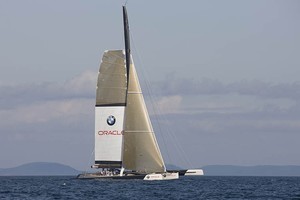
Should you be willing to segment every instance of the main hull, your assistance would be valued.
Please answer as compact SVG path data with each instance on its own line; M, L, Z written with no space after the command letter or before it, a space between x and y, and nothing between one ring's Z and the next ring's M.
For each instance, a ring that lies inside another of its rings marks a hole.
M138 174L132 173L124 174L123 176L117 175L103 175L99 173L89 173L79 174L77 177L77 179L134 179L153 180L167 180L178 179L179 177L179 173L177 172L169 173L171 172L167 172L165 173L160 173L142 174Z
M118 175L102 175L98 173L85 173L83 174L79 174L77 177L77 179L144 179L147 174L127 174L122 176Z

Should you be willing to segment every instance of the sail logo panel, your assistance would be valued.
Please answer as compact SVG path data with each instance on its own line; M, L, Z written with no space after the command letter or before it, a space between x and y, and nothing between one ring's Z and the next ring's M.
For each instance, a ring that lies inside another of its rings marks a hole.
M95 158L96 164L102 164L106 165L107 161L114 161L118 163L122 162L122 151L123 137L124 129L123 131L124 113L125 107L121 106L122 107L96 107L95 114L95 147L96 145L95 154ZM110 125L108 122L111 115L115 119L114 124Z

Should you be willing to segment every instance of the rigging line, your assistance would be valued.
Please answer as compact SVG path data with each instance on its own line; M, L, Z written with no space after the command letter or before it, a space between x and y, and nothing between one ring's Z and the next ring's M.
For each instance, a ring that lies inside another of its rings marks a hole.
M178 141L176 136L173 134L172 133L169 126L165 126L165 131L169 139L174 141L171 143L174 144L175 148L179 155L177 158L181 158L183 162L189 166L191 166L191 164L185 152L182 147ZM167 123L165 124L170 124L170 122L166 117L165 115L161 114L162 112L159 106L157 106L158 112L159 112L158 117L160 121L163 121Z
M133 46L134 49L136 53L137 59L141 66L140 68L142 73L143 78L144 76L144 81L146 88L146 93L148 93L150 101L150 104L154 113L155 120L157 121L158 126L163 143L165 147L166 152L168 160L171 162L172 162L169 151L167 147L165 139L164 134L162 134L162 130L160 125L157 112L155 108L154 102L155 102L152 95L150 95L154 93L151 90L150 84L147 78L146 77L144 70L143 66L142 68L142 63L140 58L136 47L135 44L132 33L130 32L131 39Z
M146 68L141 67L141 71L144 78L145 76L144 80L147 92L149 94L150 100L150 104L154 113L155 120L157 121L158 126L163 143L165 147L168 159L171 163L173 160L170 154L166 144L166 139L165 134L162 133L162 130L160 121L165 122L167 123L165 124L169 124L169 120L163 115L161 114L162 112L153 97L154 95L154 98L158 99L154 92L153 94L151 85L145 75ZM168 138L173 139L175 147L176 147L175 150L177 150L182 160L188 167L192 167L191 163L182 147L179 143L176 137L172 134L170 129L168 125L164 128L166 129L166 134ZM131 38L133 46L137 56L138 60L141 64L142 67L142 65L141 60L137 51L134 41L132 33L130 33Z
M185 164L189 167L192 167L191 163L189 159L189 158L180 144L177 137L173 134L170 128L170 126L165 126L166 133L170 139L171 140L173 140L172 144L174 144L175 148L180 156L177 156L177 158L180 157ZM164 113L161 111L159 106L157 106L158 109L160 114L157 116L161 119L159 120L162 121L166 122L166 124L170 124L170 122L166 116L166 115L161 114Z
M158 113L162 113L159 109L159 108L156 104L153 98L154 97L150 95L155 93L152 92L152 89L148 80L146 77L145 72L147 70L143 71L146 68L141 67L142 70L141 71L144 78L145 76L144 82L146 87L146 91L148 92L150 99L150 104L154 113L154 116L157 122L158 127L161 134L160 134L163 141L163 143L165 147L165 152L166 150L168 160L172 163L173 160L171 156L170 157L169 149L166 144L166 135L161 133L163 132L161 127L160 120L160 116L162 116ZM141 63L141 59L140 58L136 47L134 42L132 33L130 31L129 33L129 37L131 38L133 45L134 48L137 54L138 61ZM175 142L175 143L177 147L176 150L178 150L179 152L182 156L182 158L185 158L184 153L182 153L183 152L181 146L178 145L178 141ZM173 136L168 128L167 135ZM158 110L156 109L157 107L158 109ZM157 96L156 98L158 99ZM165 121L167 121L166 119ZM142 67L142 64L141 65ZM185 161L186 163L186 160ZM181 150L181 152L180 151Z
M191 163L189 159L189 158L184 150L180 144L177 137L172 132L169 125L165 126L164 126L166 134L171 141L172 139L172 145L173 143L175 147L175 151L177 151L179 156L175 157L177 158L181 158L184 164L185 163L188 167L192 167ZM165 122L166 124L170 124L170 122L166 116L167 115L162 114L163 112L161 111L159 106L157 106L158 111L159 115L158 116L159 120Z
M158 99L155 94L154 92L153 94L152 88L149 83L148 79L145 79L146 88L150 98L150 102L152 109L153 110L155 119L158 125L158 128L161 134L160 133L166 151L169 162L173 163L173 157L171 156L170 155L168 146L166 144L166 138L172 138L173 138L171 133L169 129L168 128L166 132L165 130L163 135L163 132L162 127L160 122L167 122L168 125L168 121L163 119L162 118L162 112L156 102L155 100L154 102L153 96L155 96L154 98ZM175 149L184 157L181 153L180 150L182 148L178 148L179 144L178 146L177 144ZM145 76L144 73L144 71L142 71L143 74L141 75ZM143 67L142 69L144 69ZM184 162L186 162L185 160ZM166 136L167 134L167 137Z
M170 137L173 139L174 143L177 148L176 148L181 155L183 160L187 165L189 168L193 166L192 165L189 158L182 147L177 139L179 138L175 137ZM166 129L167 129L167 133L170 135L172 135L169 126L167 126ZM167 121L169 120L165 119L163 119ZM164 117L163 115L162 117Z
M88 163L91 164L92 156L93 156L95 152L95 148L93 148L91 155L90 155ZM88 165L85 170L85 173L89 172L88 171Z
M92 152L91 150L92 154L91 152L89 159L88 160L88 165L87 165L85 170L84 173L88 173L88 170L91 165L92 161L93 154L94 156L95 154L95 142L94 144L92 148ZM95 140L90 140L91 143L93 143L94 141Z
M184 150L180 144L177 139L178 139L173 133L172 135L172 131L171 131L169 126L168 125L164 127L166 133L169 139L173 141L172 144L174 144L175 148L179 155L177 158L181 158L184 163L188 166L190 167L192 166L191 163L186 155L185 151ZM162 112L159 106L157 106L159 114L158 115L159 120L162 121L166 122L166 124L170 124L170 122L166 117L165 115L161 114Z

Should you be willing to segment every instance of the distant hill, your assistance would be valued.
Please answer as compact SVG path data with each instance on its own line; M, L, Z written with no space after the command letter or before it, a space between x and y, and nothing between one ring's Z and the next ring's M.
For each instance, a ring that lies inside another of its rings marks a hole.
M292 166L294 165L286 166L263 165L259 166L244 166L222 165L209 165L199 168L204 170L204 175L209 176L300 176L300 166ZM81 172L69 166L57 163L41 162L33 162L35 163L30 163L11 168L0 169L0 176L61 176L76 176ZM168 170L179 170L183 168L170 164L166 164Z
M57 163L39 162L33 162L35 163L30 163L15 167L11 168L4 169L0 169L0 176L48 176L67 175L77 175L81 172L69 166Z
M292 165L284 166L263 165L259 166L242 166L222 165L208 165L201 168L204 170L204 174L210 176L300 176L300 166L296 166Z

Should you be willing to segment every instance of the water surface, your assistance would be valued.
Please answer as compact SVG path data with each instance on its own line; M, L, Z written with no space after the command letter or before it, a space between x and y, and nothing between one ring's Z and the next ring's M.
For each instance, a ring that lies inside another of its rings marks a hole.
M300 177L226 177L200 176L198 177L181 177L177 180L167 181L120 180L79 180L74 177L0 177L0 199L300 199Z

